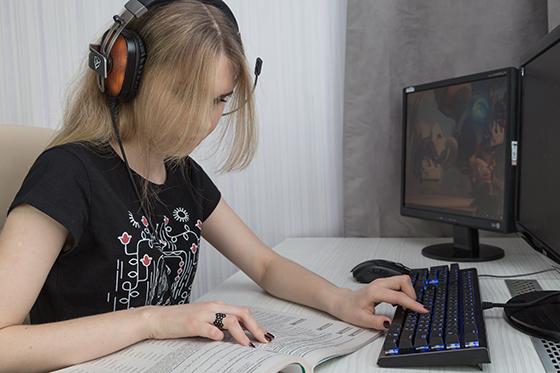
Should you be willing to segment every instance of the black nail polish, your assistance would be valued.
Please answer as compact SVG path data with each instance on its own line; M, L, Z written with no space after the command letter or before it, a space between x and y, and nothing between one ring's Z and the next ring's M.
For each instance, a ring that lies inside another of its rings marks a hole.
M264 335L264 336L267 341L270 342L272 341L272 338L267 334Z
M267 332L265 336L267 336L271 339L269 340L273 340L275 337L275 336L268 332Z
M387 329L389 329L390 325L390 322L386 320L383 322L383 326Z
M250 341L249 346L250 346L254 348L256 348L256 346L251 342Z

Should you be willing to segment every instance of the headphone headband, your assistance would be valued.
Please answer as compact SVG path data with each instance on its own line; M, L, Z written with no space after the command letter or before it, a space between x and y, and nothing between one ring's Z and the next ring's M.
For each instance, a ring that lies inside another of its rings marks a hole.
M110 62L109 58L111 51L117 40L121 35L128 24L134 19L140 18L149 11L159 6L174 2L175 0L130 0L124 5L125 9L121 15L116 15L113 17L114 23L110 29L104 34L101 45L97 45L91 44L89 48L90 52L88 66L97 72L97 81L101 92L106 93L105 82L109 74L110 66ZM232 22L239 35L239 29L238 24L232 11L223 0L197 0L201 3L215 7L222 11Z
M176 0L130 0L125 4L125 8L135 15L137 19L150 10L158 6L164 5L172 2ZM233 13L224 1L220 0L197 0L200 2L217 8L221 10L234 24L237 30L239 29L237 22Z
M200 2L204 4L212 6L219 9L220 10L231 20L234 25L237 32L239 33L239 27L236 19L232 11L229 7L224 1L220 0L197 0Z

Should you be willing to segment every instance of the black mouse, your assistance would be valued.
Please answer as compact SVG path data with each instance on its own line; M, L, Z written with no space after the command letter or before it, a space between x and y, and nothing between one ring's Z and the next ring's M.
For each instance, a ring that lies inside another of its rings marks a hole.
M361 263L354 267L351 271L356 280L361 283L368 283L376 279L386 277L405 274L410 275L410 269L403 265L402 264L385 260L370 260Z

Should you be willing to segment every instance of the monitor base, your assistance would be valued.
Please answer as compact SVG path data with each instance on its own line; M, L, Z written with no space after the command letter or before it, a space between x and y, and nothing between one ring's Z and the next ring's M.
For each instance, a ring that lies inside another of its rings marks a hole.
M503 249L490 245L480 244L478 230L473 228L457 225L453 225L453 242L449 243L432 245L424 248L421 253L426 257L439 260L461 262L477 262L497 260L505 256Z
M504 250L494 246L482 244L479 245L479 252L477 256L474 256L473 250L466 250L455 247L453 243L449 243L445 244L439 244L426 247L422 250L422 255L429 258L439 260L459 262L477 262L497 260L504 257Z

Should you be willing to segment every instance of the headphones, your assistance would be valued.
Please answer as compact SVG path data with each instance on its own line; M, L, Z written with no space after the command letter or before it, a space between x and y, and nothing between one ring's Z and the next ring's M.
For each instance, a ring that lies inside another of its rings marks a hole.
M91 44L89 48L89 55L88 66L97 73L97 81L99 89L109 98L114 99L119 102L126 102L131 100L137 95L147 54L146 48L143 40L136 32L125 27L134 19L141 17L149 11L159 6L173 2L175 0L129 0L125 5L125 9L122 14L113 16L114 23L112 27L103 34L101 45ZM197 0L202 3L219 9L230 19L240 37L238 24L233 13L223 0ZM262 60L258 57L255 67L255 80L253 90L255 87L262 68Z

